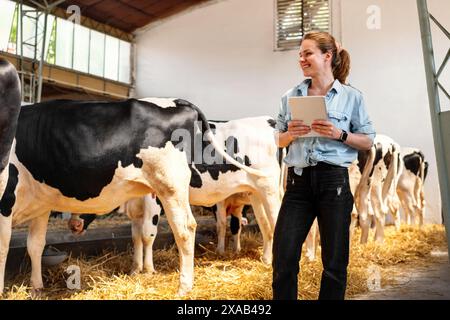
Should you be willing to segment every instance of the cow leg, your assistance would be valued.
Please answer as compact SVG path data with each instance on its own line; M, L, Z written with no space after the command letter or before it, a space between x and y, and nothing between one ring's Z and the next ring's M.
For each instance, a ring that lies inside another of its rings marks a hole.
M372 189L371 202L374 213L375 225L375 236L374 238L377 243L383 243L384 239L384 230L386 217L389 211L389 208L387 204L387 199L385 200L382 196L382 186L377 186Z
M276 223L280 209L281 205L281 202L278 193L278 189L277 191L276 189L271 191L267 189L264 193L259 192L259 199L260 197L262 203L271 228L271 234L273 235L275 228Z
M132 218L132 229L133 253L133 264L131 274L135 274L139 273L143 271L143 237L142 233L143 227L143 218Z
M358 221L358 216L355 206L354 209L351 214L350 234L351 235L353 235L355 231Z
M381 198L381 193L376 193L372 199L373 208L374 212L375 226L375 234L374 238L375 242L382 244L384 240L384 231L386 216L388 212L387 206L384 206L383 200Z
M7 256L8 254L12 230L12 215L4 216L0 213L0 295L3 293L4 287L5 272Z
M153 261L153 244L156 237L159 219L161 212L161 208L156 201L157 200L151 196L153 195L146 195L144 198L144 213L142 231L142 236L144 248L144 270L148 273L154 273L155 271Z
M371 216L367 216L364 218L360 218L359 221L360 226L361 230L361 236L360 243L362 244L366 244L368 241L369 234L371 223L372 221Z
M375 242L382 244L384 240L384 231L386 216L386 215L381 214L383 215L377 216L375 218L375 226L376 224L375 233Z
M244 206L242 205L236 208L235 208L233 212L231 212L231 217L230 226L233 242L233 252L238 254L241 250L240 238L242 227L241 228L242 218L242 213Z
M306 255L309 261L314 261L316 257L316 253L318 242L318 228L317 217L314 221L312 226L307 236L305 241Z
M167 198L161 198L164 210L167 215L169 224L174 234L180 257L180 287L177 295L183 296L187 293L192 290L193 283L194 261L194 254L196 223L187 200L182 201L177 197L171 197ZM187 211L188 216L185 215ZM186 195L188 194L186 189Z
M423 226L423 223L425 212L426 203L423 189L422 189L419 194L420 195L418 201L418 210L419 224L419 228Z
M367 243L368 239L371 222L371 217L369 213L370 204L370 200L371 184L369 179L367 182L363 181L358 186L356 192L357 195L355 199L355 204L358 216L358 222L361 229L361 234L360 243L363 244Z
M216 223L217 237L218 237L217 241L217 245L216 252L221 255L225 254L225 249L226 227L226 215L227 217L226 206L225 201L222 201L216 204L217 211L216 209Z
M411 196L409 192L401 192L400 197L401 205L402 205L406 220L407 225L411 225L412 220L412 216L413 216L415 211L414 204L414 200Z
M273 231L265 213L263 205L258 196L253 194L249 196L254 211L255 217L259 226L263 239L263 250L262 261L266 264L270 264L272 260Z
M358 207L360 211L358 211L358 222L361 229L361 236L360 243L365 245L368 241L369 233L370 229L373 219L373 215L372 208L369 196L368 194L365 199L361 200L360 199L360 204Z
M41 263L42 259L42 255L46 242L46 234L49 216L50 212L42 214L31 220L29 227L27 242L27 248L31 261L31 265L32 269L31 274L31 285L34 291L38 291L38 290L43 288L42 273Z
M182 296L192 290L194 273L194 255L196 223L189 202L189 184L191 176L191 172L186 161L186 154L176 149L171 142L168 142L164 148L149 148L141 151L137 156L143 160L142 173L152 187L161 201L170 226L173 232L178 249L180 262L180 283L178 295Z
M390 210L392 215L394 218L396 230L399 231L401 227L401 217L399 209L400 209L400 200L396 192L394 195L392 195L391 202Z

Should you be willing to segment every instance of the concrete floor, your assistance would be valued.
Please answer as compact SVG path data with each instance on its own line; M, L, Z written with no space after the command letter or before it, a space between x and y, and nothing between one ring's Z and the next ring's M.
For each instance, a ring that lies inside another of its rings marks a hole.
M450 266L447 252L432 252L429 261L422 266L399 266L392 270L397 283L389 287L383 288L379 291L374 291L353 297L352 300L450 300Z

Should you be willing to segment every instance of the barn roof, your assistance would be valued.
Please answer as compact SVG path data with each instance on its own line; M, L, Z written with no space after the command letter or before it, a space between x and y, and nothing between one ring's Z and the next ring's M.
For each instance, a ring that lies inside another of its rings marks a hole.
M74 5L80 7L81 19L81 24L93 29L115 36L122 39L131 41L133 37L132 33L136 30L158 20L163 19L183 11L195 5L206 2L211 0L22 0L24 4L34 7L38 7L42 9L48 6L53 6L51 13L62 18L68 19L72 15L72 11L66 12L67 8Z
M58 6L64 10L71 5L76 5L80 7L81 11L81 15L85 16L102 23L124 31L130 33L148 24L158 20L180 12L194 5L208 0L66 0Z

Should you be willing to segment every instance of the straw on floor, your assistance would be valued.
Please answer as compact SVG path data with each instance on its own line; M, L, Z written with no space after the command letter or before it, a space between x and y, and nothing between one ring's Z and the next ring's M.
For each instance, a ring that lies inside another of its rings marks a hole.
M167 250L154 251L154 261L157 274L148 274L128 275L132 264L131 251L119 253L106 251L102 256L93 258L72 258L58 266L44 271L45 290L37 297L43 299L177 299L176 294L178 286L179 272L178 252L175 246ZM272 268L260 262L262 251L262 240L259 233L242 233L242 252L235 255L229 252L224 256L216 255L214 242L196 248L194 290L184 299L271 299ZM390 269L394 266L421 264L430 259L430 252L434 250L446 250L445 228L440 225L428 225L420 229L404 226L398 232L392 227L386 227L386 242L381 245L371 242L365 245L359 244L359 230L352 236L351 253L347 291L347 298L368 291L368 280L376 267L381 273L381 287L394 281ZM317 261L309 262L303 254L299 284L299 299L317 299L322 269L319 250ZM4 299L26 299L35 298L28 287L30 273L25 273L5 284L11 286L5 289ZM81 290L68 290L65 281L68 276L65 271L69 265L78 265L81 271Z

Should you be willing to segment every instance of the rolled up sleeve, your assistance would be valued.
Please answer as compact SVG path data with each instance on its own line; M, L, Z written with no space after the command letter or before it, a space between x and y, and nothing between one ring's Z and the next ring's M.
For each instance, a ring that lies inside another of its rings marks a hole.
M276 119L276 130L278 130L280 132L286 132L288 129L288 124L286 118L286 103L287 99L285 96L281 99L279 112Z
M367 112L363 97L360 94L356 99L352 114L351 121L351 132L354 133L365 134L373 141L375 137L376 133L371 120Z

